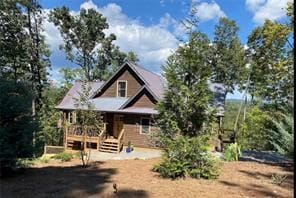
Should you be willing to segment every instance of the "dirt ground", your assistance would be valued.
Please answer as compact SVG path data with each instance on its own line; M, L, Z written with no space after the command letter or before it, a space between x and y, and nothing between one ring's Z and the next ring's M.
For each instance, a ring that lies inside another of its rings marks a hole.
M153 165L157 163L161 159L139 160L131 160L96 162L87 168L82 168L79 160L75 159L70 162L51 161L45 164L38 164L27 170L23 174L13 177L0 180L1 198L36 197L124 197L132 198L133 197L200 197L233 197L237 198L242 197L293 197L293 167L284 167L262 164L255 162L233 162L223 163L219 179L215 180L199 180L190 178L174 180L160 178L158 174L151 171ZM272 183L272 173L288 176L281 186ZM117 186L118 192L114 193L113 185L115 182Z

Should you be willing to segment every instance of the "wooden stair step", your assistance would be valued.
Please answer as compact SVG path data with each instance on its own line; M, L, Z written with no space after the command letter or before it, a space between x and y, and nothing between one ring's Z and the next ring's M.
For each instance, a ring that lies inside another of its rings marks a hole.
M113 150L105 149L100 148L99 151L104 152L113 153L117 153L117 150Z
M116 146L119 144L117 143L109 143L103 142L102 145L111 145L114 146L112 145Z
M114 147L116 146L105 146L103 145L99 148L110 149L117 149L118 147L119 146Z
M118 143L118 140L116 139L107 139L105 140L104 141L104 142L109 143Z
M120 145L116 144L102 144L102 146L107 146L114 147L118 147Z

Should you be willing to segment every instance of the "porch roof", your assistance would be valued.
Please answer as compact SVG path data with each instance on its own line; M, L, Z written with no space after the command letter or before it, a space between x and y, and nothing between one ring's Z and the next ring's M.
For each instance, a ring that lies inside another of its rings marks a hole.
M120 110L116 111L118 112L127 113L131 113L146 114L158 114L158 111L152 108L136 107L131 107L127 108Z
M91 99L90 102L95 105L95 110L102 111L116 111L130 98L116 98L102 97L104 98L99 98Z

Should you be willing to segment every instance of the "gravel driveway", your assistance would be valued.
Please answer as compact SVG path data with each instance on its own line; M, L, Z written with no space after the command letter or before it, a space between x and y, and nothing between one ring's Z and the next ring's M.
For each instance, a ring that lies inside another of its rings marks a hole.
M253 161L262 163L275 164L288 164L293 163L293 160L287 158L279 155L279 154L276 153L271 151L261 151L247 150L242 152L242 156L240 157L240 161Z
M154 149L136 148L130 153L126 153L125 150L125 146L122 151L123 152L117 153L108 153L97 151L91 151L90 161L97 161L116 160L137 159L143 159L143 160L147 159L156 158L161 156L161 150Z

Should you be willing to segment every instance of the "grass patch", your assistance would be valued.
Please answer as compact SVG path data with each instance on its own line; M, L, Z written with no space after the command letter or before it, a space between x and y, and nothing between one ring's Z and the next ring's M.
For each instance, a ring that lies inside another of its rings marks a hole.
M60 153L53 156L50 158L57 159L58 159L62 161L63 162L70 161L74 158L73 155L74 154L64 152L62 153Z

